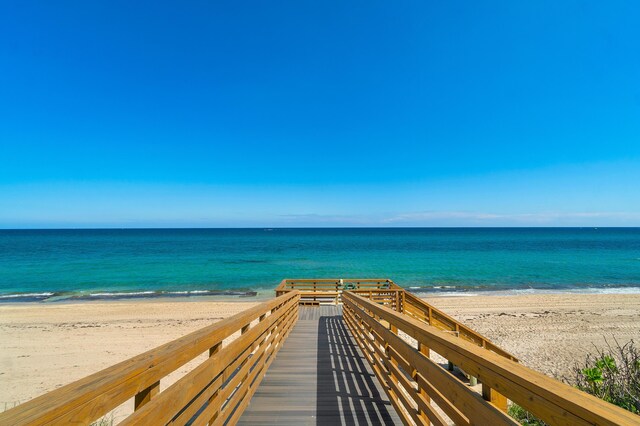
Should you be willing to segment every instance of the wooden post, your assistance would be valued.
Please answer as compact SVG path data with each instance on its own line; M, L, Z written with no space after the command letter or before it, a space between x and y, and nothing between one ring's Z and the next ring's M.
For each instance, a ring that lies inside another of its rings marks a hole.
M503 395L483 383L482 386L482 395L485 400L491 403L502 411L507 413L507 398Z
M418 388L417 389L420 394L425 400L430 405L431 400L426 392L420 385L420 381L417 380L417 370L414 370L413 378L417 383ZM418 343L418 348L420 352L428 358L430 358L430 349L425 345L421 343ZM424 421L425 426L429 426L431 424L426 414L423 410L420 410L419 413L420 416Z
M219 352L219 351L222 346L222 342L220 342L218 343L209 349L209 357L213 356L214 355Z
M134 411L138 410L151 400L154 396L158 394L160 389L160 382L158 381L146 388L136 394L134 400Z
M222 342L220 342L210 348L209 351L209 357L213 356L219 352L222 346ZM219 393L219 390L216 390L213 395L209 398L209 403L212 403ZM215 419L217 418L219 411L216 410L216 411L212 416L209 423L212 424Z

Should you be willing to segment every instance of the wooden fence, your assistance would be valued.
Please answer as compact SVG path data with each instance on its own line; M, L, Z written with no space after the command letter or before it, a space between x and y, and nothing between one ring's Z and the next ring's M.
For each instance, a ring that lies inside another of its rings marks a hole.
M456 320L440 310L434 307L410 292L402 291L403 302L401 311L409 316L434 327L450 332L454 335L512 360L517 361L516 357L494 344L488 339L479 333Z
M636 415L523 366L508 357L482 347L474 340L470 341L385 306L376 303L356 294L346 292L342 295L344 319L405 425L445 425L451 422L463 425L517 425L516 421L506 414L506 398L493 399L492 390L517 403L539 418L553 425L638 425L638 419ZM478 378L483 388L483 393L478 393L429 357L431 350ZM415 345L410 344L402 334L415 339Z
M516 357L494 344L488 339L417 296L405 290L389 279L345 279L284 279L276 289L276 296L284 294L295 289L301 293L301 304L342 303L342 292L347 291L361 295L377 303L406 314L418 320L446 331L450 332L456 336L508 358L517 361Z
M353 279L347 278L345 279L283 279L276 289L277 296L293 290L299 290L301 298L301 304L308 305L317 305L323 303L340 304L343 291L378 291L385 293L403 290L398 285L387 279Z
M168 343L25 403L0 414L0 424L5 425L86 424L103 416L132 398L135 410L122 424L182 424L203 425L234 424L243 412L273 359L298 318L299 292L291 291L281 296ZM160 379L207 351L210 357L165 390L160 391ZM228 343L224 340L239 332L239 336Z

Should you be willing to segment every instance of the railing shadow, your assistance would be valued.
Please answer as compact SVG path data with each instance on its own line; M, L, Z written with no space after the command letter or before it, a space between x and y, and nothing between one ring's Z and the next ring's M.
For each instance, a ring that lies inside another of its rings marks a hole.
M383 398L384 392L379 390L377 386L377 380L367 363L361 356L357 346L350 337L341 316L323 316L319 318L317 357L317 425L337 424L352 425L390 425L395 424L394 419L391 414L394 410L390 403Z

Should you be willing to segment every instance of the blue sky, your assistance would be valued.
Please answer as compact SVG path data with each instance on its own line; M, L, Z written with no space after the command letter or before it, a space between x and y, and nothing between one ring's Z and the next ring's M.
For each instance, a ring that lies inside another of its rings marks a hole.
M0 3L0 227L304 226L640 226L640 11L639 2L534 1L528 2L332 2L51 2L5 1Z

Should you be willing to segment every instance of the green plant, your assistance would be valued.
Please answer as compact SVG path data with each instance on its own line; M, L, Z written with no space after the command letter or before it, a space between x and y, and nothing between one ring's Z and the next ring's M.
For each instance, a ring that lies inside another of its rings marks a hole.
M613 357L609 355L604 355L597 361L596 362L596 367L602 370L608 370L612 372L617 372L617 367L615 361Z
M530 413L522 407L515 403L511 403L508 408L508 415L515 419L521 424L525 426L548 426L545 422L537 418Z
M587 355L585 362L582 366L576 365L574 369L574 383L577 388L637 414L640 413L640 352L633 340L622 346L616 341L613 347L607 343L607 350L597 350L595 354Z
M582 369L581 372L586 382L590 384L592 390L592 394L596 394L598 389L598 384L603 382L602 370L596 366L597 367L586 368Z

